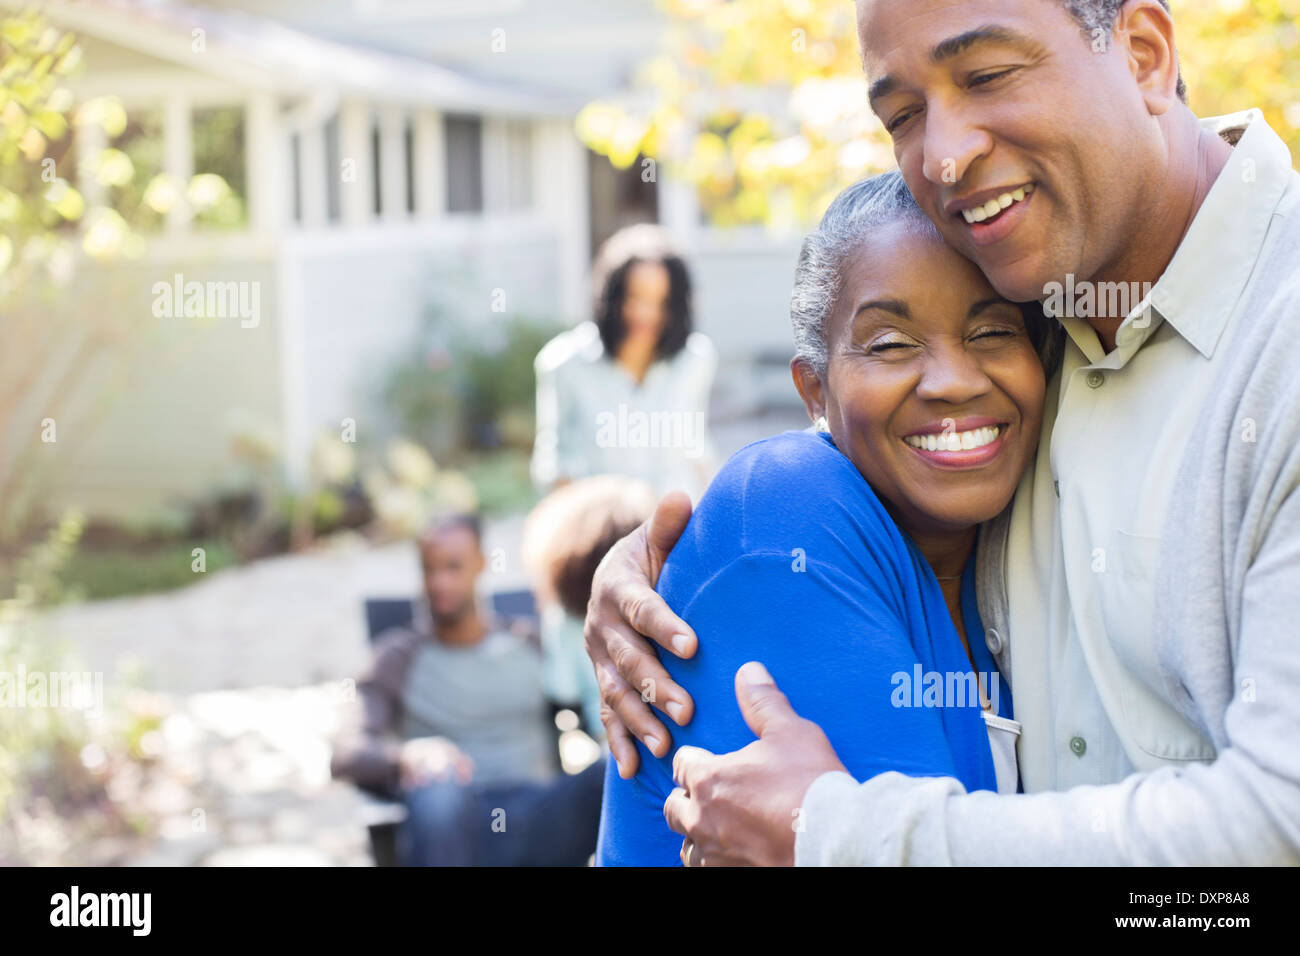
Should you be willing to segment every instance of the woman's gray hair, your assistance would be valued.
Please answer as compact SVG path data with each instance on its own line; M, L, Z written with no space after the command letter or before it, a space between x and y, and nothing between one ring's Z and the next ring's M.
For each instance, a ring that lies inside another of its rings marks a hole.
M894 170L854 183L839 194L829 206L817 228L804 239L796 267L790 306L796 357L809 363L818 376L824 379L829 364L827 326L842 288L845 265L882 226L899 221L912 221L934 230L933 223L917 205L899 171ZM1050 378L1061 354L1062 328L1058 323L1045 317L1038 302L1022 304L1028 334Z
M790 309L797 357L806 360L819 376L824 377L828 366L827 325L842 287L844 266L849 259L879 227L906 217L914 217L929 222L913 198L902 177L897 171L890 171L861 181L848 187L833 200L816 229L804 239L796 267Z

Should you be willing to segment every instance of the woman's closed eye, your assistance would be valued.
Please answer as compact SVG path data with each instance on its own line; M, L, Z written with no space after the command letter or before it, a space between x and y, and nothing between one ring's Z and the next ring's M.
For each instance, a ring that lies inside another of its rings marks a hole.
M971 337L971 341L983 345L998 345L1017 338L1023 333L1019 329L1004 327L993 327L978 330Z
M871 355L885 354L889 352L900 353L906 350L916 348L918 344L909 340L896 338L876 340L867 347L867 353Z

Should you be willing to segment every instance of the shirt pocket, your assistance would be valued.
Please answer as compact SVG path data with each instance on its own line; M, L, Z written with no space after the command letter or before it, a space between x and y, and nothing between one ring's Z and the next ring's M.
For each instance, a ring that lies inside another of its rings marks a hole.
M1012 794L1019 791L1019 773L1016 746L1022 730L1021 723L1011 718L1002 717L982 710L982 717L985 723L994 764L997 794Z
M1101 604L1107 640L1118 666L1113 674L1117 685L1110 688L1119 700L1124 722L1120 737L1133 740L1145 753L1163 760L1188 761L1213 759L1215 752L1212 744L1174 708L1166 691L1171 677L1162 670L1155 641L1154 615L1155 589L1163 539L1155 535L1117 530L1111 541L1113 553L1109 554Z

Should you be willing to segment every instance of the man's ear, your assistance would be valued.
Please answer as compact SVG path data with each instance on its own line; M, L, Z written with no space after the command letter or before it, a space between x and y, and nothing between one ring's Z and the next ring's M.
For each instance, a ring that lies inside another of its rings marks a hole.
M826 406L823 383L806 359L797 357L792 359L790 365L793 382L804 404L810 418L814 422L819 418L826 415Z
M1169 12L1156 0L1131 0L1121 8L1116 20L1112 43L1121 44L1147 108L1152 116L1164 115L1178 100L1177 91L1179 68L1173 21Z

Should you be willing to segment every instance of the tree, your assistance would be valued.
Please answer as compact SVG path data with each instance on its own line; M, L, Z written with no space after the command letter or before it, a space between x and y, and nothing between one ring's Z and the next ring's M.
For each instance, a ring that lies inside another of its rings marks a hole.
M0 13L0 547L8 546L25 529L47 456L39 454L75 421L81 432L104 410L103 388L124 375L133 335L149 317L143 310L53 308L85 262L107 262L138 254L144 245L139 230L154 225L175 203L188 203L197 214L230 201L230 189L221 177L202 173L187 184L173 184L165 174L141 177L126 142L113 143L129 130L127 113L114 97L99 97L78 103L67 82L83 63L76 37L47 24L36 9L21 13Z
M853 4L845 0L738 0L665 0L669 24L667 49L642 68L640 97L632 102L595 101L582 110L576 125L585 143L623 169L643 154L697 188L702 209L715 226L762 224L785 229L811 226L844 185L895 166L891 142L868 108L860 64ZM1202 116L1258 106L1298 156L1300 147L1300 0L1186 0L1175 5L1175 22L1191 107Z

